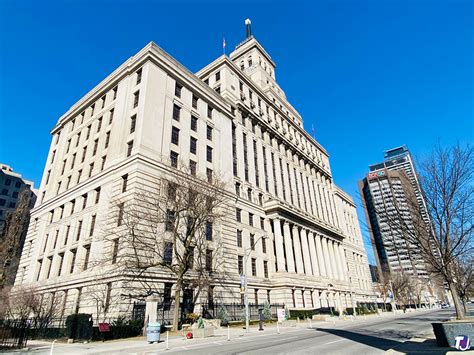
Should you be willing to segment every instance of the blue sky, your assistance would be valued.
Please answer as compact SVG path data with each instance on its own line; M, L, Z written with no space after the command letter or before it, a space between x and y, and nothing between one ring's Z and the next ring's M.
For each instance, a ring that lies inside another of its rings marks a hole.
M244 37L244 18L251 17L254 34L277 64L277 80L296 109L302 114L307 132L314 125L316 139L329 151L335 182L353 196L358 203L357 182L367 171L367 166L382 159L383 150L406 143L416 158L422 158L438 142L444 145L473 142L473 2L468 0L440 1L337 0L303 1L213 1L209 2L179 1L22 1L2 0L0 5L0 160L39 185L50 142L49 131L67 109L124 61L152 40L191 70L197 71L222 53L222 36L226 38L228 52ZM359 219L367 242L364 212L359 208Z

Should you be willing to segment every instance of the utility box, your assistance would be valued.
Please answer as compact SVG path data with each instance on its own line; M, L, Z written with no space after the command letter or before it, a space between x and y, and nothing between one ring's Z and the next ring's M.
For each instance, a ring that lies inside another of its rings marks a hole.
M150 344L155 342L159 342L160 340L161 323L148 323L147 330L147 340Z

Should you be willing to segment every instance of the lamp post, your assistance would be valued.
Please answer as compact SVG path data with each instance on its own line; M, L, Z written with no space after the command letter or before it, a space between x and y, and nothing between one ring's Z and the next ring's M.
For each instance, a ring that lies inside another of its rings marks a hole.
M245 249L244 253L244 260L243 275L241 275L241 283L243 278L244 295L245 313L246 329L246 333L250 332L249 331L249 317L250 319L249 310L248 294L247 289L248 289L247 284L247 265L248 257L249 257L252 250L255 246L261 239L266 239L267 237L265 233L264 235L260 236L249 248Z
M352 278L350 275L349 279L349 283L350 289L351 300L353 312L353 316L356 317L356 310L354 304L353 292L352 287Z
M333 314L332 308L329 302L330 289L333 287L333 284L329 284L327 285L328 289L328 305L330 309L331 317L335 316Z

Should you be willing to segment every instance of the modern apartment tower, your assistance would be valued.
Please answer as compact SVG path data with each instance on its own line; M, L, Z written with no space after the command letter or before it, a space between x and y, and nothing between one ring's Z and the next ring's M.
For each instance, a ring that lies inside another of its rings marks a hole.
M353 199L334 184L327 151L304 130L302 118L289 102L276 80L275 63L249 30L246 37L229 56L223 55L194 74L152 42L128 60L68 110L52 130L52 140L40 189L40 197L33 213L16 283L17 288L32 286L42 292L64 297L64 312L96 312L88 299L88 288L101 283L108 285L107 296L120 294L128 276L115 272L113 262L98 269L93 266L103 253L121 253L121 246L112 249L101 237L101 227L110 215L111 201L116 198L133 198L138 187L150 180L176 173L176 160L187 163L199 177L214 173L227 182L230 208L223 222L213 228L225 245L225 267L230 276L199 297L204 304L210 297L228 303L241 301L240 284L243 262L247 260L250 303L285 303L289 308L351 307L353 302L367 302L373 299L369 269ZM169 274L157 272L155 282L161 285L164 298L173 294L173 279ZM127 313L138 299L127 299L111 307L110 314ZM265 243L252 244L262 235L266 235ZM244 258L247 249L251 255Z
M413 229L413 224L421 220L429 224L428 216L412 158L406 146L402 146L385 151L383 162L369 166L369 174L358 184L361 194L377 262L377 266L380 272L384 269L390 272L403 272L421 278L427 278L426 266L420 254L414 246L408 242L402 228L396 228L399 224ZM413 202L416 196L417 208L412 208Z

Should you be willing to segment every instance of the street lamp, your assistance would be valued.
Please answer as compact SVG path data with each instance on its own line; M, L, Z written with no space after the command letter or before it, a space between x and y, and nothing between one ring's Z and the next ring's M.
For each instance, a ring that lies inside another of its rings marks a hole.
M246 333L250 332L249 331L249 317L250 319L249 311L249 307L247 287L247 262L251 252L254 248L257 243L262 239L266 239L267 235L265 234L261 236L248 248L244 250L244 264L243 273L241 276L241 283L243 283L244 291L245 316L246 326Z
M327 298L329 308L330 308L331 317L335 316L333 314L333 313L331 305L330 307L329 298L330 290L333 286L334 285L329 283L327 286L328 288L328 300Z

